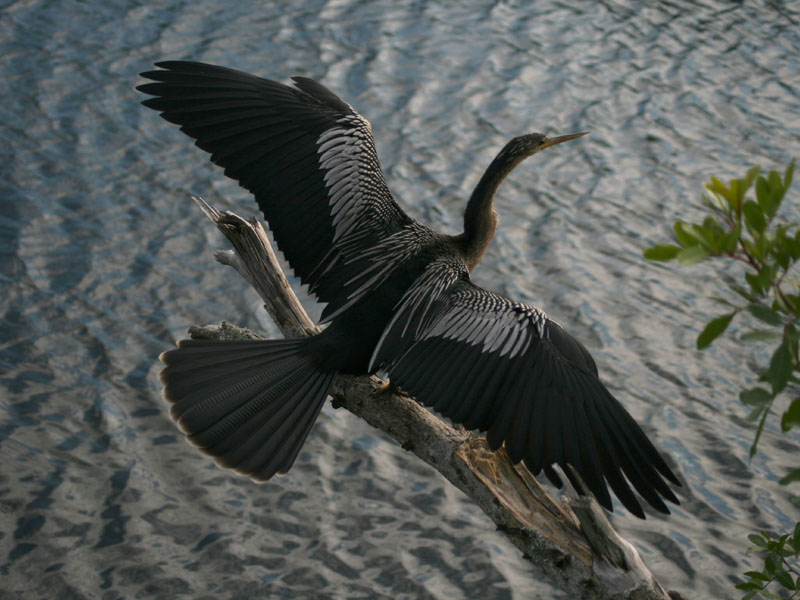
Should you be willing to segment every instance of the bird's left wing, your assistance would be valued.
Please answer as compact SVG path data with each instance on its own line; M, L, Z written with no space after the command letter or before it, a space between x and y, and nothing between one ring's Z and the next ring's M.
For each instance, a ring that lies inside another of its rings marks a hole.
M494 450L504 444L513 463L522 460L534 475L543 470L556 485L562 484L550 465L558 463L579 491L584 490L567 465L573 468L602 505L612 510L608 485L630 512L642 517L642 509L628 482L653 508L669 513L663 499L678 503L665 479L680 486L677 479L634 420L598 379L595 363L584 346L537 308L509 300L473 285L464 266L456 261L435 261L406 293L374 353L371 368L385 370L393 382L426 405L468 429L486 431L489 444Z
M181 126L181 130L196 140L196 145L210 153L213 162L225 168L225 173L254 194L279 247L296 274L321 301L330 303L326 311L335 311L354 294L349 282L356 274L351 260L378 242L416 223L398 207L387 187L376 155L370 123L346 102L321 85L307 78L295 77L293 87L228 68L194 62L172 61L157 63L158 70L146 72L141 76L154 81L136 88L152 97L142 104L161 112L162 118Z

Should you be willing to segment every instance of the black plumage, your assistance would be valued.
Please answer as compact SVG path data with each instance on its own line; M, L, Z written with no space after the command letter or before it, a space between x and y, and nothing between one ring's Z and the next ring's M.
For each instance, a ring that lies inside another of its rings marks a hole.
M500 183L522 160L542 149L584 134L551 138L535 133L512 139L490 164L467 204L462 235L443 235L409 218L392 198L380 169L369 123L345 102L313 80L296 77L292 87L230 69L198 63L171 61L141 75L153 81L137 88L152 97L142 102L193 138L228 175L254 194L281 251L303 283L326 305L320 322L329 324L321 333L308 339L225 343L187 340L162 355L165 396L173 404L171 414L190 440L223 465L262 481L291 467L338 373L386 372L394 382L426 405L470 429L484 431L493 450L505 446L513 462L523 461L535 475L542 471L556 484L562 484L551 465L559 464L578 491L588 488L605 508L612 509L608 486L631 512L642 518L644 513L631 485L654 509L669 513L664 501L678 502L667 482L680 483L632 418L599 380L596 365L585 347L537 308L512 301L473 285L470 276L496 231L497 221L491 202Z

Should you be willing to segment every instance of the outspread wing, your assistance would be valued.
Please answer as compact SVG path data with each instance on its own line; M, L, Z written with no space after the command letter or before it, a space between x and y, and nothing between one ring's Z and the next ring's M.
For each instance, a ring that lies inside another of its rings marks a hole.
M401 301L373 356L371 368L387 370L391 380L426 405L468 429L485 431L492 450L504 445L513 463L522 460L534 475L542 470L555 485L562 485L551 464L559 464L579 492L584 489L566 465L571 465L604 508L612 509L608 485L628 510L642 518L644 513L629 484L654 508L669 513L663 499L679 503L666 481L681 485L635 421L599 380L595 363L584 346L538 309L483 290L471 283L465 267L457 262L434 261Z
M375 151L370 124L348 104L321 85L307 78L294 77L295 88L231 69L194 62L172 61L157 63L161 70L142 73L143 77L155 81L136 88L153 96L142 104L161 112L162 117L181 126L181 130L196 140L196 145L210 153L213 162L225 168L225 173L254 194L279 247L298 276L320 300L330 303L327 310L333 312L352 291L346 285L357 273L347 265L346 254L355 255L414 222L397 205L387 188Z

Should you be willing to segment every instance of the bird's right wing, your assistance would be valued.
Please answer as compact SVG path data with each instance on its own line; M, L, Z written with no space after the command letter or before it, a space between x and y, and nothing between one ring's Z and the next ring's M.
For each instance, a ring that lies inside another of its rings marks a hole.
M210 153L213 162L225 168L225 173L254 194L278 245L296 274L320 300L335 304L327 309L333 312L353 291L347 285L355 274L346 264L345 255L354 256L414 223L396 204L386 185L378 160L369 122L329 90L308 78L294 77L295 88L235 70L195 62L173 61L157 63L159 70L142 73L143 77L155 81L136 88L153 96L142 104L158 111L165 120L181 125L181 130L196 140L196 145Z
M469 429L486 431L489 444L494 450L504 444L513 463L523 460L534 475L542 469L557 486L561 483L551 466L558 463L579 491L584 490L567 465L571 465L604 507L612 509L608 485L631 512L643 518L643 511L628 482L656 509L669 513L662 499L678 502L665 480L681 485L644 433L598 378L595 364L585 347L537 308L513 301L473 285L463 264L436 260L406 293L373 355L371 369L387 370L391 381L431 408Z

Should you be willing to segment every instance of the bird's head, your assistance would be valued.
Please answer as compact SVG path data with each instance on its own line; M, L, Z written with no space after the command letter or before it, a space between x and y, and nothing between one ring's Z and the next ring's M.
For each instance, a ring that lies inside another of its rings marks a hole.
M581 137L590 132L581 132L579 133L570 134L554 137L549 137L541 133L531 133L516 137L509 141L503 149L498 157L515 165L543 149L564 142Z

